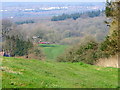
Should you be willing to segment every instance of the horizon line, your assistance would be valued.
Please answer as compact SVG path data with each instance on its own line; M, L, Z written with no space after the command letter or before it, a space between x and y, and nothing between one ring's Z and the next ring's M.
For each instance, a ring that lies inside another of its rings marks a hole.
M78 2L40 2L40 3L78 3ZM79 3L106 3L104 1L101 1L101 2L79 2ZM6 3L12 3L12 2L6 2ZM20 1L16 1L16 2L20 2ZM33 2L33 1L30 1L30 2ZM5 1L3 1L4 3ZM23 2L21 2L22 4ZM28 1L29 2L29 1ZM13 2L14 3L14 2ZM25 3L25 2L24 2Z

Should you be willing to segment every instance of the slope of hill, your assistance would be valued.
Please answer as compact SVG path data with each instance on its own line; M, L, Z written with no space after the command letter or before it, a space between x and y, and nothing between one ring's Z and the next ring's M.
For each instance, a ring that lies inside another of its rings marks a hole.
M116 88L118 84L118 69L116 68L104 68L96 66L93 66L81 63L63 63L53 62L34 60L29 60L17 58L13 58L9 57L9 58L4 57L2 61L2 63L3 63L1 68L2 72L2 81L3 79L2 86L4 88Z

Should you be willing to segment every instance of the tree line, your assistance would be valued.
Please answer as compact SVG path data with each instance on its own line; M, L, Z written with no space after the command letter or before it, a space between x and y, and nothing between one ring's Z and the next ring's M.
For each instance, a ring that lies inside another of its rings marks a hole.
M15 22L15 24L20 25L20 24L24 24L35 23L35 21L31 20L27 20L23 21Z
M91 18L96 17L101 15L104 11L96 10L98 11L89 11L81 13L76 13L68 15L70 14L64 14L57 16L53 16L51 20L52 21L59 21L68 19L73 18L71 19L76 20L77 19L85 16L86 17L90 17Z

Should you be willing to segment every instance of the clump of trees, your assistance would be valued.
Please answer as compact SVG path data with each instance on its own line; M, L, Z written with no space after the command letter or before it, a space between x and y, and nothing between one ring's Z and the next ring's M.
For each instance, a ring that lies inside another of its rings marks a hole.
M59 21L68 19L73 18L71 19L75 20L79 18L84 16L92 18L95 17L99 16L105 11L96 10L98 11L90 11L82 13L78 13L72 14L68 15L70 14L64 14L57 16L53 16L51 20L52 21Z
M115 49L112 49L108 48L111 50L106 50L108 44L110 44L109 40L107 41L108 40L103 41L105 42L99 43L94 40L90 40L86 41L86 42L75 45L65 51L62 55L58 56L57 61L62 62L73 62L71 63L76 62L82 62L88 64L94 65L97 61L98 60L101 58L107 58L111 56L109 55L114 55L116 54ZM112 42L114 43L110 43L115 45L113 46L116 47L116 43Z
M17 25L24 24L35 23L35 21L31 20L27 20L23 21L15 22Z
M57 60L61 62L61 61L64 62L83 62L89 64L94 64L94 61L97 60L98 56L99 55L95 52L98 52L97 48L98 50L98 43L97 43L93 41L89 41L89 42L83 44L77 45L76 45L70 49L65 52L62 56L59 56Z
M29 48L30 50L33 46L32 42L29 41L31 40L25 41L22 39L21 40L19 36L6 36L6 40L5 40L3 45L3 49L6 53L6 51L10 53L11 56L21 56L28 55Z
M29 38L25 38L25 37L24 33L23 36L19 27L18 27L9 20L3 20L2 27L2 39L3 37L2 42L2 49L3 51L11 56L25 56L27 58L32 58L36 57L34 58L39 59L41 60L44 56L42 52L41 48L39 48L33 44L32 40Z
M84 62L84 63L93 65L96 61L100 58L108 57L108 55L103 52L102 53L101 46L101 45L95 41L93 40L89 40L91 41L84 42L86 43L78 44L72 47L67 50L65 50L67 51L63 53L65 54L63 54L57 58L57 61L62 62Z
M20 56L27 55L30 48L33 46L31 42L29 41L31 40L26 41L19 36L21 35L18 35L18 33L15 35L10 35L10 31L12 33L14 31L14 27L13 23L9 20L6 19L2 21L2 41L3 45L2 43L2 48L4 51L5 52L10 53L11 56Z

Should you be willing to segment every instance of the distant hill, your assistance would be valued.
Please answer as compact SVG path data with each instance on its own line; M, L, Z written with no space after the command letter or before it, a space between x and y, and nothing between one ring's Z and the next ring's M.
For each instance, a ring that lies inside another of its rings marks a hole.
M104 10L105 6L105 3L97 3L93 2L89 3L91 2L86 3L76 2L58 2L60 3L54 2L49 3L47 2L5 2L7 3L2 3L2 10L1 8L0 13L4 14L1 16L4 18L9 18L13 17L11 18L30 17L45 17L49 16L60 15L63 13L69 14L74 13L78 13L86 11L97 10Z

